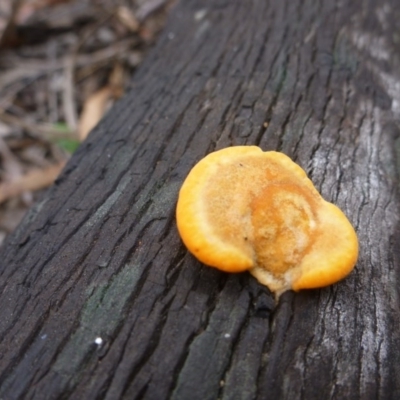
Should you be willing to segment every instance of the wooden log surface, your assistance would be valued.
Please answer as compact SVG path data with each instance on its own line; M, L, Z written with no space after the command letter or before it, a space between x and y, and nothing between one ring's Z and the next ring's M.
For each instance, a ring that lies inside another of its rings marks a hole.
M185 0L175 5L161 38L134 77L131 91L113 108L74 155L52 189L32 209L0 252L0 399L121 399L400 399L399 227L400 87L400 6L398 0ZM323 196L341 207L358 230L361 256L353 273L342 282L324 289L285 293L276 305L271 293L247 273L231 275L204 266L187 253L176 231L175 208L178 190L190 168L210 151L244 143L284 152L304 167Z

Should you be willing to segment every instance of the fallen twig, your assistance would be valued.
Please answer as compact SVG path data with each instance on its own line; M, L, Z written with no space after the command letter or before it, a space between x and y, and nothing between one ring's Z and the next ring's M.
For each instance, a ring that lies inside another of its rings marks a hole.
M1 74L0 79L0 91L9 86L23 79L35 78L65 68L67 61L70 56L66 56L50 64L43 63L43 60L31 60L24 65L20 65L21 61L16 61L14 66L10 65L8 71ZM128 57L127 50L132 46L138 43L138 38L129 38L120 41L114 45L94 52L89 54L82 54L77 56L75 66L80 67L100 63L107 63L111 59L117 56Z
M42 139L46 139L51 141L57 139L70 139L75 137L75 132L71 130L72 131L61 131L57 129L51 124L43 124L36 123L22 119L23 118L13 116L9 114L0 112L0 120L9 125L17 127L25 130L34 136Z

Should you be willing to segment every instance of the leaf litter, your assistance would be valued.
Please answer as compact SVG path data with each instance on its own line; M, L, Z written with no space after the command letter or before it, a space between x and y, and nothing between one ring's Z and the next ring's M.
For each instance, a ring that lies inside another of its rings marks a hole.
M164 25L166 16L174 0L13 0L0 0L0 246L8 235L14 230L29 207L56 178L71 155L117 99L128 89L132 75Z

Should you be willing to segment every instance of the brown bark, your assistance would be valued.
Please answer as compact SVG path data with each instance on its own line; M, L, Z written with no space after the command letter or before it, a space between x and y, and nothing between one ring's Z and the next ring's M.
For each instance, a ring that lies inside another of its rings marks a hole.
M133 79L132 91L110 111L74 156L53 188L31 211L0 253L0 398L104 399L396 399L400 398L399 249L399 199L400 37L397 29L400 13L398 1L358 0L203 0L186 0L175 6L161 39ZM256 144L267 150L282 150L305 168L326 199L340 205L354 225L360 238L360 255L355 271L341 283L323 289L284 294L276 306L269 291L247 274L229 275L204 266L187 253L177 234L174 211L178 190L190 167L212 150L238 144Z

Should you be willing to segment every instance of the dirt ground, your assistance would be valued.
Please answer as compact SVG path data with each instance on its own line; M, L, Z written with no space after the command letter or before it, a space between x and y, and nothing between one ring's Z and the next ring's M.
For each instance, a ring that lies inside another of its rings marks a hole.
M132 75L164 25L168 11L174 2L169 0L0 0L0 246L8 235L14 230L30 206L55 179L71 155L114 102L128 90Z

